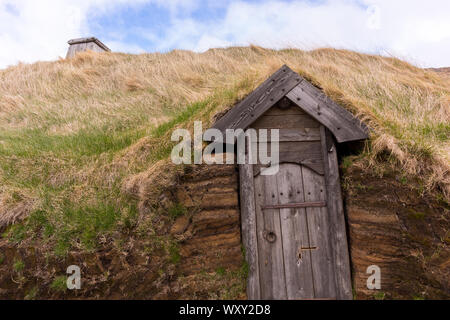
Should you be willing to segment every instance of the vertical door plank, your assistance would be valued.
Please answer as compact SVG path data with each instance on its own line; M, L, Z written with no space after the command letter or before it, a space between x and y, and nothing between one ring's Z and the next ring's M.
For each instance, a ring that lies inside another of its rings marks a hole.
M324 157L325 178L327 189L327 206L328 210L332 249L335 269L336 286L337 294L337 299L352 299L352 290L348 249L345 223L345 219L342 199L336 148L333 138L328 130L324 126L320 126L322 146Z
M283 246L287 292L288 299L310 299L314 298L314 288L312 279L311 256L310 251L301 251L302 247L310 247L306 218L306 213L304 208L293 208L291 209L281 209L280 212ZM281 164L277 179L279 198L279 204L297 203L305 201L302 180L302 173L301 166L297 164Z
M257 234L259 263L261 294L262 299L287 299L284 263L282 237L281 231L279 209L266 209L262 210L262 206L278 204L278 196L276 175L271 175L265 176L259 175L254 179L255 183L255 196L257 224ZM267 233L273 232L276 238L272 243L267 240Z
M260 285L259 276L258 253L256 228L255 197L253 175L253 165L247 164L239 165L240 181L240 192L241 214L242 238L245 251L245 256L249 269L247 280L247 298L252 300L260 299Z
M309 235L311 247L315 249L309 250L311 254L315 294L315 298L323 299L324 298L336 299L336 288L331 247L327 208L314 207L306 208ZM316 173L303 165L302 170L303 181L305 196L305 201L309 202L322 201L326 199L326 194L324 177Z

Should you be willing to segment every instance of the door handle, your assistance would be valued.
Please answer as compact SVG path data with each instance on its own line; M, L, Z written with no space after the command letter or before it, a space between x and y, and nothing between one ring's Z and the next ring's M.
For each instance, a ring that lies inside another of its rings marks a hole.
M264 229L263 234L264 239L270 243L274 243L275 242L277 237L275 233L273 231L269 231L265 230Z

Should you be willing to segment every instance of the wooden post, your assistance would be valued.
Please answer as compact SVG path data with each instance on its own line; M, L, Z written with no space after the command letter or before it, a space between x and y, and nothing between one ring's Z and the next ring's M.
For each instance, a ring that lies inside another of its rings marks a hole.
M337 299L341 299L352 300L352 290L349 258L345 224L345 219L340 183L336 147L330 132L323 126L320 127L321 133L322 146L324 157L325 182L327 187L327 203L329 215L329 221L332 249L335 268L337 296Z
M242 230L242 238L245 251L245 258L248 264L247 293L247 298L253 300L260 299L260 286L259 275L258 254L255 207L253 174L253 165L249 164L239 165L240 181L241 220Z

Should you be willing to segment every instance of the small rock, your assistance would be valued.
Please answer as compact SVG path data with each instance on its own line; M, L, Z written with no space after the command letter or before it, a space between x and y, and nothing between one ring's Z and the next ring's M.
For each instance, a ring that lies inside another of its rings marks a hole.
M182 217L177 218L175 222L171 228L170 233L173 234L182 234L188 227L190 223L189 218L185 216L180 216Z

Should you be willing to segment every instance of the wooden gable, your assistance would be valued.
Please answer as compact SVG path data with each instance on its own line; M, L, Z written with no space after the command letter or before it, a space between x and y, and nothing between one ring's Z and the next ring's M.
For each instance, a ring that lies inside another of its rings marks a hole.
M252 123L249 127L257 130L262 129L279 129L279 159L280 163L287 162L301 164L310 168L319 174L324 175L323 156L321 146L320 128L321 124L293 103L286 99L277 103ZM266 167L263 165L255 165L254 172L259 172L260 169ZM267 149L270 150L270 144ZM270 141L270 136L267 141Z
M287 98L309 115L330 130L339 143L360 140L368 139L368 130L366 126L349 112L327 97L321 90L314 86L308 81L290 69L288 66L284 65L243 100L236 105L214 124L213 128L219 129L224 133L226 129L246 129L267 111L283 98Z

